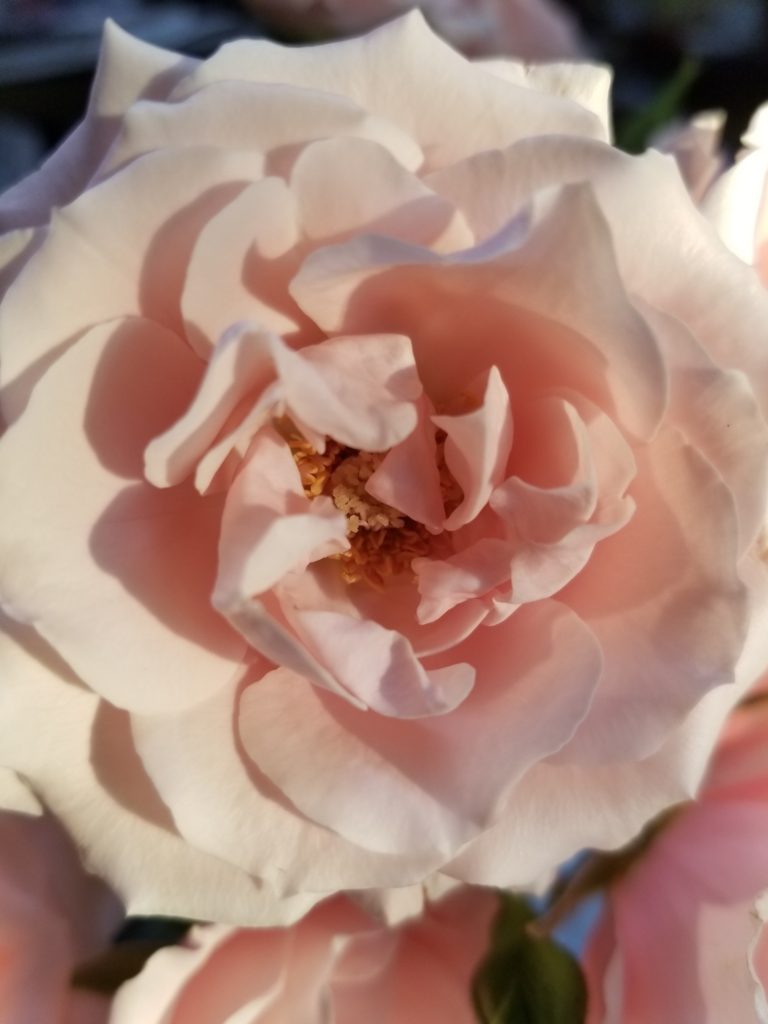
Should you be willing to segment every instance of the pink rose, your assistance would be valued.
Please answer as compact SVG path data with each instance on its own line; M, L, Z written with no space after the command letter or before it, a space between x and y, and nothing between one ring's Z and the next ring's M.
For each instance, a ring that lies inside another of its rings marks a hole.
M745 262L754 265L764 285L768 286L768 103L756 111L742 140L745 148L738 156L735 165L722 176L709 193L703 209L715 225L724 241Z
M455 54L413 14L362 39L296 51L263 41L233 43L204 63L187 62L110 30L86 123L41 172L4 198L6 282L0 320L3 412L10 426L0 444L0 600L11 619L2 654L8 664L0 758L30 778L135 911L140 908L249 924L293 919L326 892L414 885L436 871L476 884L530 884L580 847L621 845L652 815L695 789L724 714L766 662L766 575L760 539L765 518L767 295L697 213L668 157L628 157L609 146L604 71L588 67L475 66Z
M768 883L768 709L762 702L737 712L729 725L698 802L683 806L619 883L610 890L606 910L588 949L587 972L590 989L590 1024L717 1024L756 1021L756 1002L764 998L764 987L768 985L767 935L753 911L755 902Z
M580 57L582 49L574 19L554 0L423 0L418 5L412 0L244 0L249 9L268 25L294 35L306 36L315 33L343 35L364 31L415 6L419 7L434 29L445 39L464 53L474 56L513 56L529 60L559 60Z
M108 1005L103 998L70 988L70 974L77 963L97 953L119 925L121 914L117 902L101 883L83 872L72 844L52 818L43 815L35 800L14 776L4 771L0 774L0 910L0 1019L6 1024L97 1024L106 1020Z
M497 900L491 892L479 890L459 890L430 906L423 916L396 929L383 926L343 896L322 904L291 929L239 929L222 926L195 927L183 946L164 949L152 957L140 974L121 988L114 1001L110 1024L215 1024L243 1019L252 1024L332 1019L337 1024L423 1024L434 1021L443 1024L473 1024L476 1019L470 1000L471 977L485 952Z

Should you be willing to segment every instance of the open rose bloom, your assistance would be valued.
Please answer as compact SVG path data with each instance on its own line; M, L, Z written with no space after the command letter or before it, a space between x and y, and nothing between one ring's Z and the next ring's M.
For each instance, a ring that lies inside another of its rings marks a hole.
M286 1022L332 1020L337 1024L427 1024L474 1024L470 993L471 978L485 950L497 900L493 894L479 889L458 891L429 907L424 916L396 928L386 928L344 897L337 897L319 906L293 928L256 930L211 925L195 928L183 946L165 949L152 957L139 976L122 987L114 1002L109 1024L279 1024Z
M296 51L263 41L233 42L204 63L183 60L109 29L87 120L41 171L2 200L5 293L0 310L2 409L8 428L0 444L0 598L7 617L0 759L27 775L133 908L249 923L295 916L328 891L410 886L437 871L476 884L530 884L580 847L623 844L651 815L694 791L724 712L766 663L765 577L761 532L765 518L768 296L695 210L670 157L629 157L610 147L605 71L585 66L473 65L445 46L414 13L362 39Z
M768 1020L768 929L765 925L765 900L758 900L768 884L768 706L763 702L739 710L730 721L698 802L682 807L623 879L609 891L606 912L587 950L587 975L591 990L589 1024L748 1024Z

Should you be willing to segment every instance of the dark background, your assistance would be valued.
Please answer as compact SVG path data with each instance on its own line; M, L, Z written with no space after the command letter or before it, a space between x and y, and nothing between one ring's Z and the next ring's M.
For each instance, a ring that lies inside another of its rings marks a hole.
M727 111L726 144L733 151L753 109L768 98L768 0L560 0L578 18L590 55L615 67L614 104L618 141L628 148L640 148L660 120L704 109L721 108ZM219 44L235 36L270 34L237 0L0 0L0 190L30 171L82 114L97 54L102 20L109 15L135 35L160 45L200 56L209 55Z

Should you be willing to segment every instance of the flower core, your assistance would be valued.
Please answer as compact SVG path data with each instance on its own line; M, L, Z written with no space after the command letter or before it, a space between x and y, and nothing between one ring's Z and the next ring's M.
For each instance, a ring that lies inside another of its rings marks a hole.
M446 531L433 534L422 524L376 498L366 490L366 484L384 459L386 453L361 451L342 445L330 438L326 439L325 451L321 453L313 448L291 421L283 419L277 427L288 444L298 469L305 494L311 499L324 495L330 497L334 504L346 516L349 550L329 557L340 563L342 577L348 583L364 582L378 589L384 586L389 579L406 573L415 578L411 565L413 559L424 557L445 557L453 552L453 545ZM457 488L452 476L448 483Z

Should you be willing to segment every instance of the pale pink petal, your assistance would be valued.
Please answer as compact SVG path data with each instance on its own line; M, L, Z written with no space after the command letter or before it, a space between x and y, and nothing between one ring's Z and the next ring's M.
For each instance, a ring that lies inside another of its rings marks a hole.
M42 241L44 230L26 229L12 230L0 235L0 297L2 297L35 249Z
M768 354L760 341L768 313L768 293L748 268L728 255L687 194L674 161L652 151L637 159L587 139L529 138L501 153L479 153L464 163L426 179L428 184L463 210L477 234L479 221L487 234L502 227L536 191L550 185L589 180L608 221L621 277L629 294L638 296L658 309L684 322L719 364L745 370L760 387L759 397L763 410L768 400ZM754 219L754 188L761 188L766 175L760 169L742 190L734 189L734 195L751 204L743 217L737 211L724 217L740 227L746 259L751 261L755 240L748 241ZM674 246L659 246L658 239L673 234L679 242ZM688 258L678 258L683 244ZM351 323L346 329L360 329Z
M581 61L577 63L553 62L548 61L544 63L534 63L526 65L526 82L528 86L552 95L568 98L596 115L602 126L602 141L612 142L611 89L614 71L609 66ZM543 11L545 7L536 0L537 7ZM534 0L524 0L524 3L532 4ZM562 18L562 9L557 11ZM498 4L505 0L496 0Z
M445 458L448 469L461 488L463 495L462 501L445 520L445 528L451 530L460 528L475 518L488 501L491 493L504 477L511 448L513 431L509 395L497 367L490 367L478 408L464 414L433 416L433 423L446 433Z
M331 239L361 231L390 235L420 244L431 245L440 236L455 214L453 205L434 194L379 144L358 138L323 139L308 145L297 159L290 176L290 185L297 202L302 229L311 240ZM365 181L365 189L358 188L361 181Z
M306 572L288 577L276 589L285 617L292 620L294 612L305 610L335 611L345 615L375 622L387 629L400 633L409 641L419 658L446 651L465 639L486 616L488 610L478 601L469 601L441 618L439 622L422 624L417 621L418 592L412 581L394 578L381 590L366 586L350 587L343 579L336 566L326 562L314 562Z
M49 363L81 332L99 322L129 315L143 315L173 329L182 330L179 303L188 259L196 236L205 222L232 199L255 172L252 155L191 147L185 154L157 152L134 162L122 172L84 193L73 204L56 212L47 238L10 287L0 310L0 329L4 337L2 374L4 411L12 419L26 402L31 387ZM114 231L114 210L126 208L132 212L119 232ZM180 159L186 172L179 176ZM49 287L50 280L56 280L57 288Z
M757 231L765 204L765 190L768 177L768 146L764 146L742 156L713 186L702 204L704 212L715 227L723 241L734 254L750 265L757 261Z
M727 685L709 692L655 754L641 761L625 760L602 764L570 764L541 762L529 770L510 795L500 819L462 851L443 871L457 879L474 884L534 887L551 882L552 872L577 848L613 849L625 844L628 836L635 836L646 823L671 806L691 799L699 788L724 721L739 696L739 688ZM764 652L768 616L764 613L755 624L753 642ZM541 806L549 808L546 815L541 814Z
M425 395L417 401L418 422L414 430L399 444L390 449L365 485L366 491L380 501L397 509L405 515L423 524L436 533L441 530L444 519L444 509L438 468L434 426L430 419L431 406Z
M299 329L294 317L299 315L287 295L287 282L266 283L267 273L256 273L251 263L263 260L269 268L293 248L298 239L295 204L286 185L278 179L269 177L261 180L246 188L204 226L198 237L188 263L181 304L186 335L194 349L206 358L225 330L240 321L251 321L276 334L291 334Z
M243 745L251 758L303 812L360 845L379 852L440 853L445 856L489 825L504 794L530 765L565 744L589 705L600 671L600 653L585 625L565 609L551 602L543 602L498 626L493 643L477 632L454 651L426 663L430 669L453 663L457 655L479 668L474 690L453 713L406 721L363 713L284 670L273 671L243 693L239 726ZM290 712L292 730L275 741L276 724ZM531 730L529 709L532 702L541 710L537 729ZM563 687L563 658L568 660L567 687Z
M264 40L238 40L223 47L176 88L173 105L150 104L138 105L125 120L128 129L125 140L115 148L122 161L140 152L166 145L185 146L190 136L222 148L252 148L266 155L268 170L289 168L298 150L312 140L335 137L352 137L376 142L390 152L403 167L416 171L424 159L417 138L369 106L360 103L360 98L330 87L306 88L306 82L286 80L285 70L267 69L268 50L279 50L290 59L291 51ZM245 74L218 74L222 61L228 62L240 50L252 64ZM231 112L228 118L221 118L222 104ZM292 159L281 161L280 154L290 154ZM313 52L305 49L305 57Z
M764 523L768 483L765 456L768 434L760 406L759 394L744 371L723 369L715 365L678 320L646 313L663 345L670 370L671 392L671 415L689 440L712 464L726 483L735 501L739 524L739 552L744 553L753 543Z
M172 811L174 823L188 845L229 863L271 886L278 894L335 892L342 877L346 887L401 886L418 881L439 864L435 857L390 858L369 852L300 814L242 752L234 732L239 700L238 681L221 688L210 700L173 715L134 716L131 729L138 752L157 790ZM304 901L308 907L308 897L297 896L289 905Z
M265 427L257 435L247 457L227 494L220 539L219 568L213 600L220 606L267 592L289 572L304 569L310 562L348 549L345 518L325 496L310 501L304 493L298 471L287 443L270 427Z
M471 690L475 675L473 667L463 662L428 671L417 658L410 643L398 633L375 623L327 610L296 612L292 618L301 637L342 686L356 696L365 707L384 715L406 719L451 712L463 701Z
M568 752L579 760L610 757L646 756L659 746L659 741L709 690L734 680L734 667L743 644L748 620L747 592L736 571L737 526L733 498L712 466L669 427L648 449L636 451L638 473L629 491L637 506L631 522L595 547L588 567L559 595L591 625L605 655L605 674L591 714Z
M183 481L202 457L243 400L251 394L255 400L274 379L272 352L272 336L266 332L238 327L224 334L213 352L196 395L182 417L168 430L150 442L144 453L145 476L155 487L171 487ZM274 395L270 404L259 403L264 420L268 416L275 401Z
M358 337L337 337L295 353L285 346L274 348L275 367L281 380L283 398L295 421L351 447L371 452L385 451L404 440L415 428L417 421L416 403L422 392L409 339L394 333Z
M258 1002L267 1007L283 985L284 962L292 935L287 931L246 929L212 925L193 929L182 946L163 949L149 959L138 978L121 986L114 1000L110 1024L226 1024L237 1009L249 1005L255 1016Z
M439 619L456 606L485 595L496 588L509 583L514 548L507 540L494 538L484 538L445 560L420 558L414 559L413 568L417 575L419 592L421 596L417 614L420 624L429 624Z
M514 405L518 375L530 386L572 387L612 413L631 432L647 439L657 427L666 407L666 372L655 337L629 301L614 258L607 225L588 186L567 186L522 245L517 238L509 248L502 237L489 246L445 257L391 240L372 238L318 250L308 258L290 288L300 305L326 330L368 330L382 315L382 305L386 302L387 322L395 323L411 338L425 385L434 398L431 375L440 372L440 398L449 378L454 393L481 370L480 359L498 365ZM522 309L568 327L572 337L570 359L553 329L544 343L555 348L559 382L545 377L552 372L544 348L531 347ZM472 301L473 333L483 338L483 346L466 345L467 302ZM447 366L444 353L454 347L461 356ZM353 293L365 294L366 301L349 304ZM541 369L530 366L537 356ZM576 348L583 349L576 363ZM439 315L431 310L439 303Z
M186 79L178 94L185 95L210 83L233 78L242 81L278 82L345 95L367 110L392 121L421 143L433 166L450 163L473 152L507 144L530 134L568 134L601 137L603 128L595 116L573 101L516 87L490 74L482 75L428 29L422 17L416 11L381 28L363 38L306 49L282 47L268 41L244 41L228 44ZM461 133L454 130L456 123L463 126ZM396 60L398 74L391 73Z
M87 864L123 897L128 914L182 916L259 925L288 923L303 915L317 898L309 895L278 899L273 891L224 860L200 851L176 833L170 814L142 765L132 741L128 717L88 692L58 657L31 630L4 619L0 640L5 674L0 703L4 727L0 736L0 760L27 778L46 805L87 850Z
M684 1021L718 1024L726 1020L754 1020L755 1005L754 986L750 976L747 952L756 928L751 912L754 895L765 884L766 872L762 853L766 843L765 806L734 803L688 809L659 839L650 852L611 896L617 940L622 954L622 1021L632 1024L653 1020L665 1024L679 1024Z
M489 945L492 921L498 906L496 894L478 889L460 889L432 905L422 919L405 930L399 946L390 984L392 989L391 1021L400 1024L424 1024L432 1019L444 1024L474 1024L477 1018L472 1005L471 993L474 975Z
M164 430L188 403L199 374L199 363L180 339L155 324L138 319L96 327L59 359L39 384L23 417L6 434L0 455L2 486L3 598L7 610L17 618L34 624L88 684L119 705L147 710L176 707L201 698L232 675L244 650L243 642L210 607L221 507L220 499L202 499L188 486L160 492L143 481L142 452L149 439Z
M725 155L722 146L722 134L726 119L725 110L711 110L696 114L689 120L674 122L654 135L651 140L656 148L675 157L682 176L694 200L700 203L721 172L725 163Z

